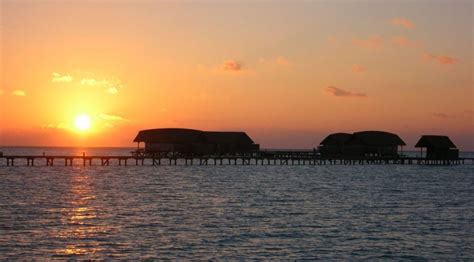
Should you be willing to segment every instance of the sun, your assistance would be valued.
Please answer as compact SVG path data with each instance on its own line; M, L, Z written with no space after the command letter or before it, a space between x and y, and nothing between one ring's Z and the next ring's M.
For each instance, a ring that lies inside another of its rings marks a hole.
M84 114L82 115L80 115L76 116L75 121L75 126L78 130L82 131L86 131L86 130L90 129L91 125L91 120L89 116Z

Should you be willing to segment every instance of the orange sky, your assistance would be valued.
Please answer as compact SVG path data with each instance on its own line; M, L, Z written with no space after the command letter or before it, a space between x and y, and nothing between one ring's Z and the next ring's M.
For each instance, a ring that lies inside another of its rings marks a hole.
M247 1L231 1L223 3L212 1L189 2L183 1L19 1L1 0L0 69L0 145L77 146L133 146L132 140L139 129L166 127L184 127L208 130L246 130L262 147L283 148L311 148L331 132L351 132L363 130L381 130L398 133L410 146L423 134L447 134L463 150L474 150L473 35L472 1L454 1L379 3L373 1L295 2L254 3ZM74 122L77 115L88 115L91 120L91 129L79 131Z

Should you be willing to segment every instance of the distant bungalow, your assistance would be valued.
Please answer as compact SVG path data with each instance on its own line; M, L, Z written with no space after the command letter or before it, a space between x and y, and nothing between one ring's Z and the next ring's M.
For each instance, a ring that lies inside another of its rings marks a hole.
M162 128L158 129L152 129L139 131L139 132L134 140L137 144L138 150L143 150L146 154L165 155L229 155L248 154L259 150L259 145L254 142L245 132L228 132L204 131L192 129L176 128ZM144 150L139 148L141 141L145 143Z
M423 156L423 148L426 148L426 159L459 159L459 151L449 137L445 136L435 135L423 135L420 139L415 146L416 148L420 148L421 152L421 156Z
M400 151L402 151L402 147L407 144L397 135L392 133L380 131L364 131L351 134L345 133L335 133L328 136L320 143L319 150L322 157L395 157L399 156L398 149L400 145Z

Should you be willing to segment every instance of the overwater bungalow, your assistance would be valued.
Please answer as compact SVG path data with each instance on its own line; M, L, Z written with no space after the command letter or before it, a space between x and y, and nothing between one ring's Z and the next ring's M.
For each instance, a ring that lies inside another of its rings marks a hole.
M254 141L244 132L224 132L208 131L204 131L204 143L208 146L208 151L214 154L236 154L246 152L253 152L259 150L259 145L254 143Z
M459 159L459 151L456 147L456 145L452 142L448 136L432 135L423 135L420 139L415 146L416 148L420 148L421 152L421 156L423 156L423 148L426 148L426 159Z
M226 132L204 131L192 129L176 128L160 128L158 129L151 129L139 131L139 132L134 140L137 144L137 152L143 152L147 154L164 155L211 155L234 154L247 154L259 150L259 145L254 142L245 132ZM139 148L142 141L145 145L143 149Z
M348 141L352 138L352 134L346 133L335 133L329 135L323 140L321 142L318 148L321 155L326 156L330 156L335 157L342 156L344 153L344 148Z
M363 131L354 133L352 137L348 143L348 154L354 154L358 156L366 156L389 157L394 157L399 155L399 146L401 154L403 151L402 147L407 144L396 134L391 133L382 131Z
M401 148L407 144L397 135L392 133L381 131L362 131L351 134L343 133L338 133L332 134L325 138L320 144L319 150L322 157L332 157L336 156L353 157L395 157L399 156L399 146L400 148L400 154L403 152Z
M202 131L193 129L175 128L162 128L158 129L140 130L134 140L137 144L137 150L140 150L140 143L144 142L144 152L149 153L166 153L171 152L185 154L197 153L200 144L202 143L203 137Z

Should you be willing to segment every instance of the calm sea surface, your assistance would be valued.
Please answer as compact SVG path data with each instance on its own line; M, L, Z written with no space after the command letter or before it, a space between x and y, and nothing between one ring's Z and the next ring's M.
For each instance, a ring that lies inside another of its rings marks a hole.
M178 259L384 259L407 259L474 260L474 165L444 167L416 166L203 166L138 166L83 167L78 164L73 167L56 166L52 167L0 166L0 259L21 258L70 259L143 259L147 258ZM0 148L6 154L60 154L128 154L129 149L80 149Z

